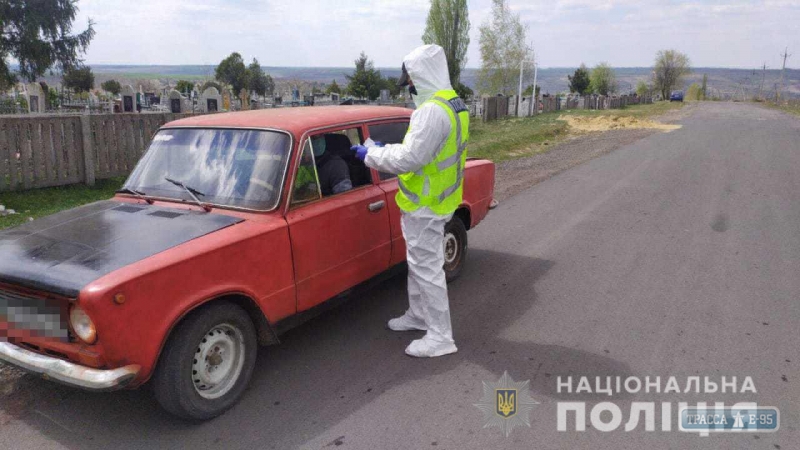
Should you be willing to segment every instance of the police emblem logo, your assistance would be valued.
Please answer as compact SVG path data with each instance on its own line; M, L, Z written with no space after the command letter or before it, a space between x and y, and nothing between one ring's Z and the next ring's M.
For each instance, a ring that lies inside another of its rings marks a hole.
M516 389L496 389L497 397L497 407L496 412L505 418L513 415L516 413Z
M529 380L522 382L514 382L506 371L497 383L483 382L483 396L480 402L473 405L483 411L485 421L484 428L495 426L500 427L504 435L508 437L515 426L520 425L526 425L530 428L529 413L538 402L529 397Z

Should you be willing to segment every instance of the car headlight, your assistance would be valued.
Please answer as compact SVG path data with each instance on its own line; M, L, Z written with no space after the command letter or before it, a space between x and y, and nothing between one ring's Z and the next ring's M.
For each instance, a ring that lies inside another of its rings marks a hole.
M89 317L83 309L74 304L70 310L70 323L74 332L75 332L80 339L88 344L92 344L96 341L97 335L95 326Z

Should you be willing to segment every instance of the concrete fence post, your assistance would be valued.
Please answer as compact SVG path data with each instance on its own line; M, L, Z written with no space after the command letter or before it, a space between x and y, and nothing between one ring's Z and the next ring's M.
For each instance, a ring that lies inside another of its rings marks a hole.
M95 186L95 165L93 147L93 141L91 131L91 116L88 114L84 114L80 116L82 135L82 145L85 179L84 181L87 186Z

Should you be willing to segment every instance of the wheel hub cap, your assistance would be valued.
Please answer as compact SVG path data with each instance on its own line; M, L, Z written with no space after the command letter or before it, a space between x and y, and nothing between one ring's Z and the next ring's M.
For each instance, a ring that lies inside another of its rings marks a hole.
M244 341L242 333L236 328L226 323L215 327L205 334L198 346L193 356L192 371L192 378L195 389L203 397L209 399L220 397L229 391L235 384L241 372L244 360Z
M444 255L446 264L451 264L456 258L458 251L458 246L456 236L452 233L446 233L444 240Z

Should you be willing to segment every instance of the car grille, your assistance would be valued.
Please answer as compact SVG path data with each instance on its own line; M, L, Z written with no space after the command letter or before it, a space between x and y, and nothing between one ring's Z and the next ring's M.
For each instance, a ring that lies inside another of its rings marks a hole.
M0 288L0 341L10 335L17 336L21 333L29 333L30 336L55 338L66 342L70 339L66 316L66 305L56 301Z

